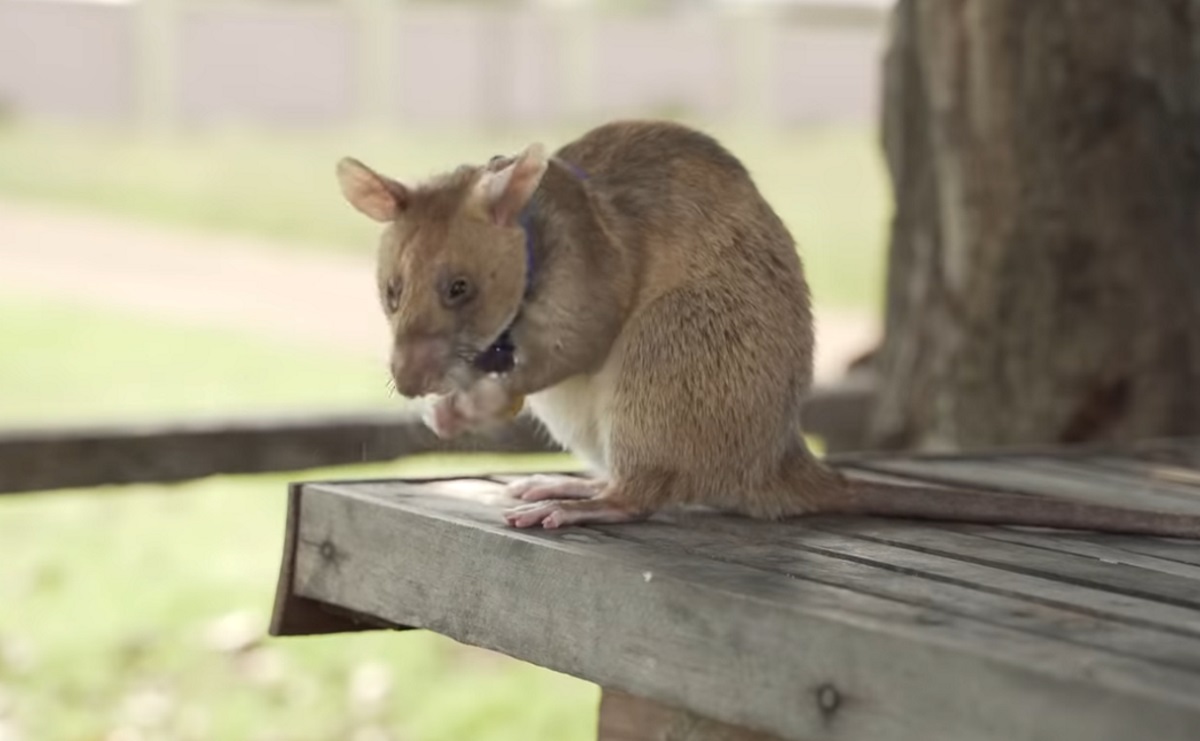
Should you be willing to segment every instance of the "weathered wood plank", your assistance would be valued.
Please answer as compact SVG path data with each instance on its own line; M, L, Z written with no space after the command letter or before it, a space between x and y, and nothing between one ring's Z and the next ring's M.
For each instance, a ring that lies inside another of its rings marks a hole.
M598 722L597 741L781 741L779 737L730 726L687 711L657 703L616 690L606 689L602 691Z
M1164 463L1194 470L1200 471L1200 439L1170 439L1166 440L1138 442L1120 451L1123 456L1153 462Z
M493 484L472 495L465 484L459 498L422 495L400 484L304 486L293 588L298 595L377 616L392 623L422 627L724 722L791 738L886 738L902 741L931 738L1104 740L1137 737L1191 739L1200 721L1200 674L1084 648L928 608L726 562L627 542L600 531L517 532L501 525ZM841 700L830 713L816 697L833 690Z
M1027 544L1035 545L1029 538L1048 538L1061 539L1063 543L1092 543L1111 552L1118 563L1131 563L1119 554L1140 555L1156 558L1165 567L1157 569L1169 573L1188 573L1177 569L1165 568L1166 563L1200 565L1200 549L1195 542L1143 537L1077 532L1020 530L1009 528L980 528L975 534L988 533L994 540L1006 533L1023 532ZM840 467L851 477L905 484L919 482L936 486L964 486L977 489L984 485L960 470L948 476L941 467L935 467L936 473L931 475L924 463L961 462L969 463L978 459L960 459L950 456L938 455L892 459L855 457L841 462ZM1191 480L1179 471L1192 472L1170 465L1106 455L1097 462L1097 468L1104 469L1110 464L1130 464L1133 471L1145 471L1149 477L1164 466L1175 474L1169 485L1175 486ZM1011 481L1004 479L1002 484L996 484L993 474L996 468L989 466L985 471L995 489L1018 495L1037 496L1038 488L1024 481L1022 490L1011 489ZM1127 489L1120 489L1121 480L1116 480L1115 491L1109 491L1109 502L1118 506L1135 506ZM1009 458L999 457L987 459L989 464L1019 466L1027 456L1022 455ZM1090 456L1065 456L1059 460L1082 466L1096 459ZM1156 451L1164 449L1164 440L1141 444L1142 448ZM1050 550L1070 550L1066 548L1050 548ZM1046 547L1046 540L1037 544Z
M1160 462L1146 461L1120 456L1091 456L1086 459L1087 464L1103 469L1115 470L1131 476L1152 480L1159 486L1167 486L1185 493L1190 493L1195 496L1200 496L1200 470Z
M690 517L679 527L648 525L612 532L613 536L657 549L702 557L719 552L721 560L760 569L767 568L796 578L857 591L1078 645L1200 671L1200 611L1164 606L1150 601L893 546L821 529L821 523L742 523L723 517Z
M969 453L958 451L908 451L870 450L850 451L827 457L830 462L850 464L900 460L922 462L938 462L967 460L1000 461L1013 460L1023 457L1050 457L1063 460L1077 460L1103 456L1129 457L1150 462L1167 463L1174 461L1196 461L1191 469L1200 470L1200 437L1184 438L1159 438L1117 442L1098 442L1064 445L1060 443L1006 446L985 450L973 450ZM1190 467L1181 463L1181 467Z
M1165 498L1193 504L1200 503L1200 487L1164 479L1138 472L1103 465L1094 458L1078 460L1055 459L1047 457L1023 458L1016 464L1023 468L1030 468L1056 474L1086 482L1102 482L1105 486L1124 491L1129 502L1139 503L1143 501L1152 502L1154 498Z
M1078 455L1065 455L1056 460L1093 464L1101 469L1116 466L1143 473L1149 478L1167 478L1171 484L1190 483L1200 470L1180 467L1172 463L1161 463L1160 459L1176 461L1180 450L1191 451L1190 444L1185 441L1159 441L1138 442L1131 450L1144 452L1148 458L1128 457L1133 452ZM1163 562L1183 565L1200 565L1200 549L1195 542L1110 534L1097 534L1080 532L1042 531L1037 537L1061 538L1070 543L1089 543L1113 553L1117 561L1123 563L1120 554L1143 555ZM941 468L931 477L923 464L927 462L973 461L940 454L890 459L880 456L857 456L846 459L841 466L851 476L901 483L923 482L935 485L962 485L976 488L980 485L968 476L945 476ZM1023 454L1012 458L998 457L987 459L990 463L1003 465L1007 461L1018 463L1027 456ZM994 528L980 528L994 538L1017 530ZM900 470L884 471L885 466L875 466L881 462L901 461L904 465L891 467ZM1029 487L1020 491L1005 488L1009 493L1036 496L1036 488ZM1128 502L1114 495L1111 503L1128 506Z
M291 589L295 571L295 559L301 507L300 485L291 485L288 494L288 507L285 525L284 544L270 627L271 635L311 635L371 630L384 627L379 620L372 620L367 616L350 614L344 610L297 595Z
M212 475L304 470L326 466L385 461L408 455L438 451L542 452L552 450L543 434L526 418L490 433L442 442L422 424L416 411L271 418L224 419L91 428L11 430L0 432L0 494L40 490L151 482L178 482Z
M1200 590L1200 569L1182 564L1155 569L1144 579L1137 566L1096 545L1087 554L1046 548L1037 540L1044 532L986 528L971 529L954 525L821 518L796 520L779 524L701 515L664 518L681 524L679 528L652 523L618 530L620 539L701 558L720 553L720 559L756 568L766 567L800 578L948 611L954 614L1091 647L1192 668L1200 668L1200 610L1155 602L1155 595L1173 600ZM856 536L859 527L910 530L915 528L934 535L944 530L955 553L988 554L1010 551L1000 563L978 562ZM1117 576L1124 585L1156 590L1153 595L1138 596L1007 567L1028 557L1033 567L1050 565L1056 573L1079 563L1087 567L1098 563L1100 573L1107 573L1106 564L1122 564L1127 573ZM1160 629L1197 636L1186 640L1164 641ZM441 486L415 483L412 490L436 495ZM1097 561L1093 550L1111 553L1115 558ZM1013 539L998 536L989 540L982 533L1012 533ZM1167 584L1153 581L1159 573L1169 575ZM507 483L519 476L487 477Z
M896 474L915 480L982 489L1054 496L1108 505L1184 514L1200 514L1200 502L1168 496L1150 495L1133 498L1125 487L1100 477L1081 478L1059 471L1046 470L1024 465L1022 459L964 459L927 460L905 459L847 463L845 468Z
M622 537L638 542L648 533L650 543L662 547L667 541L687 546L700 556L708 549L752 566L756 559L785 571L782 560L804 552L871 561L885 573L853 574L846 562L820 563L810 555L793 574L812 579L816 569L824 568L830 584L854 585L869 593L902 599L928 590L906 579L909 575L923 579L948 580L976 593L973 601L964 594L941 595L946 604L969 605L979 601L981 588L1019 599L1036 601L1041 607L1077 608L1088 615L1113 617L1144 625L1160 619L1164 628L1200 631L1200 572L1194 566L1161 558L1121 552L1104 546L1109 540L1177 545L1160 539L1118 537L1049 530L976 527L944 523L826 518L801 518L782 525L700 515L686 519L686 534L648 527L622 530ZM1021 606L985 600L986 607L972 615L983 620L986 615L1022 615ZM1106 632L1093 645L1124 645L1124 641ZM1150 634L1132 643L1161 647L1157 637ZM866 473L864 477L894 481L913 481L885 474ZM435 494L438 488L413 483L414 490ZM522 477L502 475L487 478L506 483ZM903 543L887 540L893 533L902 533ZM1200 559L1200 547L1190 544L1195 555ZM1079 614L1063 618L1068 622L1078 621Z
M1200 548L1193 541L1178 541L1150 538L1139 538L1120 535L1108 536L1093 534L1080 534L1075 537L1081 540L1097 543L1109 548L1119 551L1150 556L1183 564L1200 565Z
M1174 575L1200 581L1200 566L1159 557L1133 552L1119 548L1109 536L1080 533L1039 531L1002 527L989 527L970 525L950 525L949 528L979 537L1031 546L1054 552L1068 553L1095 559L1105 564L1120 564ZM1196 558L1200 565L1200 548ZM1137 540L1144 543L1148 540L1143 538Z
M1042 578L1064 588L1069 585L1093 589L1118 604L1124 604L1124 598L1135 598L1145 602L1128 605L1130 618L1141 616L1162 626L1180 630L1193 630L1200 636L1200 582L1171 574L1140 569L1124 564L1106 564L1094 559L975 537L946 528L896 521L845 520L822 523L819 528L902 549L888 557L899 558L907 551L919 563L926 563L925 556L938 555L961 564L975 564L1013 573Z

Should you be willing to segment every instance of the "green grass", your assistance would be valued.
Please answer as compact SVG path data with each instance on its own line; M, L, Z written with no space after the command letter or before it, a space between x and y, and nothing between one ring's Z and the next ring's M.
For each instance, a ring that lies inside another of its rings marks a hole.
M252 634L260 634L269 613L282 541L285 483L292 478L397 475L472 469L561 465L562 458L435 457L388 465L282 475L209 479L198 483L0 497L0 539L6 556L0 569L0 737L15 726L29 739L67 741L109 738L292 740L401 739L412 741L591 739L598 691L586 683L517 662L498 661L430 633L368 634L259 641L241 651L220 650L207 638L221 619L246 615ZM0 370L0 408L4 423L174 412L220 412L291 405L388 404L377 368L227 333L188 329L137 317L51 304L16 304L0 300L0 333L5 345ZM378 702L352 701L348 694L354 676L379 672L389 675ZM107 736L122 727L125 736Z
M577 129L484 135L477 132L309 132L233 129L197 132L165 139L148 139L119 131L12 124L0 128L0 196L58 203L195 228L266 236L297 247L358 251L371 256L378 228L342 203L331 170L336 158L349 153L401 179L418 178L470 161L480 161L497 152L512 152L536 139L555 147L581 132ZM875 133L871 128L811 129L763 134L709 126L747 165L766 195L796 236L819 304L871 309L879 305L889 197Z
M3 359L0 363L0 426L119 417L124 419L171 414L207 415L334 407L381 405L387 403L385 370L372 362L261 341L258 337L199 328L183 328L164 321L51 302L0 303L0 336L3 340Z

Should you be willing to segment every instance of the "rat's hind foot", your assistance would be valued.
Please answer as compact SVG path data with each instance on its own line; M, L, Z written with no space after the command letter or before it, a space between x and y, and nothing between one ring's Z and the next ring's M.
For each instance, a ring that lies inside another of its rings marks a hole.
M548 530L568 525L599 524L609 524L631 522L644 519L645 515L621 507L609 499L600 497L591 499L571 501L546 501L522 505L504 512L505 521L510 525L521 529L540 525Z
M505 491L508 496L530 502L565 499L590 499L598 496L605 486L605 481L565 476L534 475L510 484Z
M505 512L504 516L509 525L520 528L540 526L550 529L571 525L625 523L645 520L664 504L669 503L670 488L675 480L673 473L653 470L635 472L605 485L598 481L580 481L581 485L589 485L595 496L586 499L542 501L518 506ZM575 485L574 490L582 492L581 486Z

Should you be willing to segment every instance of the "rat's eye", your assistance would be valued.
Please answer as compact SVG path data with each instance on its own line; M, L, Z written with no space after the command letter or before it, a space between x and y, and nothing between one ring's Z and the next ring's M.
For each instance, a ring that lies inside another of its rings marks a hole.
M388 312L394 313L398 310L401 292L401 286L399 280L393 279L386 284L384 297Z
M458 277L448 282L445 289L444 294L446 304L452 307L464 303L472 297L473 293L472 287L470 283L466 278Z

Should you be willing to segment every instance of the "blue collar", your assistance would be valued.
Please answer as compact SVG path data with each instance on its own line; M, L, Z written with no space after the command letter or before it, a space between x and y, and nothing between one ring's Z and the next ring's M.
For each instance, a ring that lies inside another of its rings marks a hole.
M481 353L475 360L476 368L488 373L504 373L512 369L515 361L515 347L511 338L511 323L495 342ZM524 232L526 259L526 276L524 294L524 299L528 299L532 292L535 269L535 240L533 222L533 199L531 198L518 216L518 222ZM587 180L588 174L577 166L555 159L580 180Z
M532 292L533 278L535 269L534 238L532 216L533 218L533 200L532 197L519 214L518 221L525 235L526 260L526 281L524 295L527 299ZM564 167L579 180L588 180L588 175L582 168L559 159L555 158L556 162Z
M526 275L524 297L528 298L532 291L535 262L534 239L532 216L532 198L521 211L518 218L518 222L524 232L526 259Z

